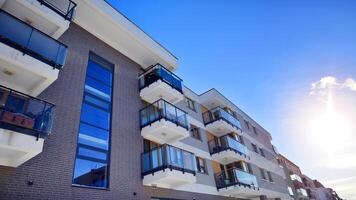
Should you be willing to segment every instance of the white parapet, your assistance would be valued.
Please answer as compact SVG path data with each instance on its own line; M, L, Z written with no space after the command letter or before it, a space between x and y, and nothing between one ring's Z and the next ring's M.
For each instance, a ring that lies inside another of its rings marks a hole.
M169 188L169 189L178 187L187 184L191 184L196 182L196 176L192 174L187 172L183 173L182 171L176 170L165 169L151 174L145 175L143 179L143 184L149 186L155 186L163 188Z
M146 126L142 128L141 133L141 134L144 138L161 144L174 142L185 138L189 136L189 131L185 128L163 118L161 119L156 121L151 124Z
M152 103L162 98L163 99L173 104L174 104L184 99L184 95L179 91L166 83L160 80L156 80L158 81L152 83L144 88L141 89L140 93L140 97L144 100L150 103Z

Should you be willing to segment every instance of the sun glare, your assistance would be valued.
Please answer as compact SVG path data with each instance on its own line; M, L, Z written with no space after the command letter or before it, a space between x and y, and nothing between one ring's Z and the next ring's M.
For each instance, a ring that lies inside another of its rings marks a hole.
M334 105L332 95L330 91L326 103L326 110L321 114L314 117L310 122L309 131L308 131L313 140L314 145L315 144L329 155L331 156L345 147L345 145L349 144L351 139L350 135L351 133L351 127L349 121L341 115L334 110Z

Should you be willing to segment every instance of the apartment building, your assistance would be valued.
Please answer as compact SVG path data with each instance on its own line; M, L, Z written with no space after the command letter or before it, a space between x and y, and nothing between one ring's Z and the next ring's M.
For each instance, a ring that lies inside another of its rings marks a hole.
M302 179L302 173L298 165L297 165L288 159L284 156L280 154L279 154L277 159L279 164L283 167L286 178L289 195L295 199L295 200L299 200L310 199L311 194L308 195L308 193L305 187L304 183Z
M272 135L214 88L199 95L190 90L174 72L178 66L178 59L104 0L0 0L0 199L121 199L166 200L170 199L183 200L193 199L210 200L245 199L290 199L284 170L277 162L278 154L271 142Z

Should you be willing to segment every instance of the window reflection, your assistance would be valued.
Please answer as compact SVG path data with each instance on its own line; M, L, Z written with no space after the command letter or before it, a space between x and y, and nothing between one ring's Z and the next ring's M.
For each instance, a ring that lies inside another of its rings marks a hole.
M112 73L113 65L92 54L88 63L85 85L84 96L82 107L78 137L77 152L74 171L73 184L86 186L107 188L109 184L108 180L109 160L109 143L111 119L112 79Z

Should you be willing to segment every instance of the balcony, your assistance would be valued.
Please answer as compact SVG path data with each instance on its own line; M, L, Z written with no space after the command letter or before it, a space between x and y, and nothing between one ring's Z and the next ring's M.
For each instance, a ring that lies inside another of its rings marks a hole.
M233 116L221 108L220 107L216 107L204 113L203 114L203 119L207 130L213 134L218 137L225 135L226 133L233 132L240 132L241 134L241 125L238 119L237 119Z
M178 102L184 99L183 91L182 86L182 80L174 74L159 64L157 64L147 69L144 73L139 76L139 85L140 95L142 99L150 103L154 102L161 98L162 98L173 104Z
M0 84L13 89L35 96L39 94L57 79L59 71L63 66L66 59L67 49L66 45L63 44L45 34L4 11L0 9Z
M72 19L75 11L76 5L73 1L69 0L0 0L0 8L5 11L10 13L19 19L26 22L32 26L40 30L54 38L59 38L69 27L70 22Z
M44 138L50 134L52 126L54 105L44 101L10 89L2 86L0 86L0 165L7 166L16 167L42 152Z
M300 189L296 189L296 195L300 198L307 198L308 196L307 191L303 188L298 188Z
M140 110L140 120L141 134L144 138L161 144L173 142L185 138L189 136L189 124L187 118L187 113L183 111L171 104L162 99L161 99L153 103Z
M212 140L208 142L210 154L212 155L212 159L224 165L240 160L247 161L249 160L249 152L246 146L242 144L241 143L230 136L226 135L221 137L216 140Z
M231 168L233 169L228 169L226 172L224 171L217 173L215 176L216 185L220 195L226 196L241 197L256 197L259 195L260 191L257 181L256 177L253 175L236 168Z
M146 152L141 155L142 163L142 170L143 184L149 186L155 186L165 188L174 188L182 185L196 182L196 160L194 154L172 146L166 144L162 146L154 149L149 152Z

